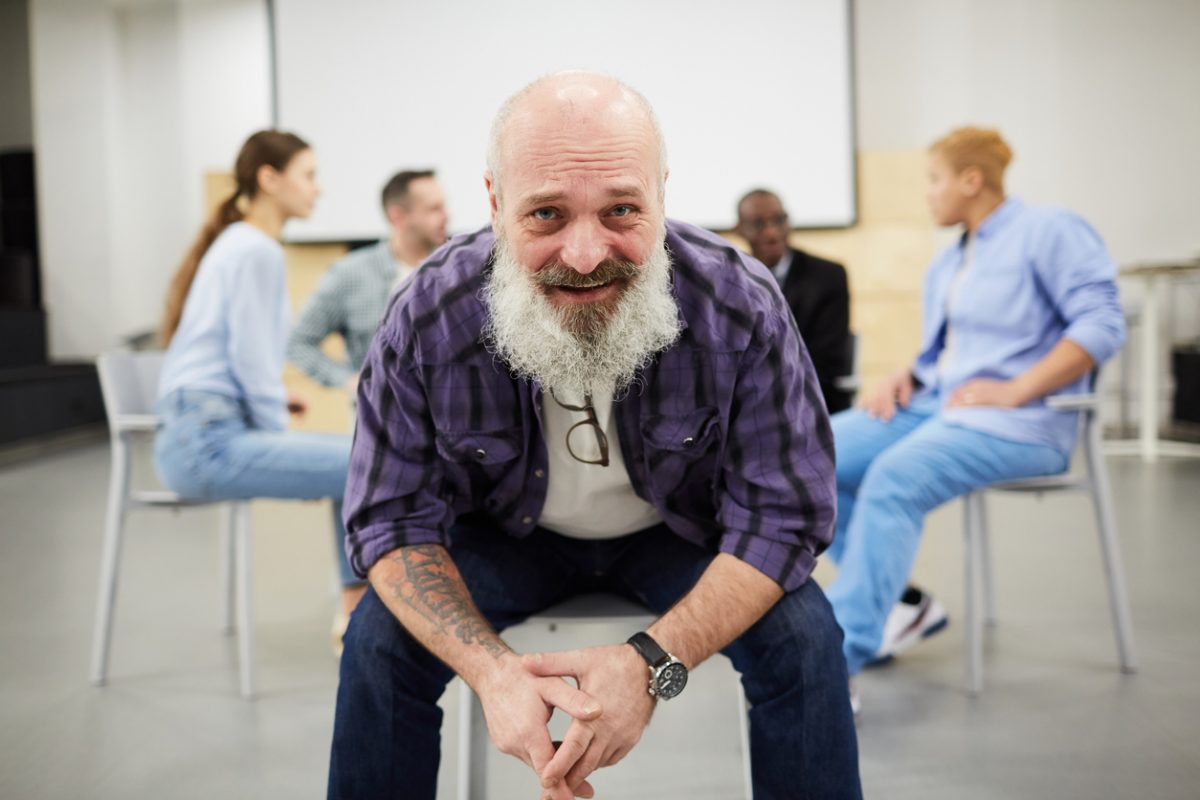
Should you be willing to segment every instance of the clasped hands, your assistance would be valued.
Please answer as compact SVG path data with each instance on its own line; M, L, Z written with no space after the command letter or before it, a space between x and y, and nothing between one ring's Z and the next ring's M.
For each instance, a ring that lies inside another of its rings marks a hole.
M510 653L501 657L497 668L479 681L476 687L493 743L502 752L520 758L538 774L543 800L571 800L575 797L592 798L595 791L587 779L594 770L617 763L637 744L652 713L655 699L649 694L647 665L632 647L623 644L562 652L521 655ZM559 708L573 718L557 751L550 737L548 723L554 708ZM574 678L579 688L570 685L564 678Z

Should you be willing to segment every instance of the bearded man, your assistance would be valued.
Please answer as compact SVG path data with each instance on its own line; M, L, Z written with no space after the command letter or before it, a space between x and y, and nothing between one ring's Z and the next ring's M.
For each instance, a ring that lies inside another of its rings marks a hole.
M372 586L351 619L342 660L329 783L330 798L435 798L441 716L437 700L455 673L477 692L494 745L530 765L543 798L591 797L590 773L619 761L639 742L657 701L679 695L689 671L719 650L739 671L750 706L753 788L757 798L860 797L857 750L839 629L810 571L831 537L835 511L833 444L817 381L776 283L763 268L708 232L664 218L665 147L652 111L643 96L607 76L570 71L538 80L506 101L493 124L485 180L491 205L491 227L449 242L400 289L373 343L360 381L357 430L345 500L350 563ZM615 591L662 615L631 640L560 653L518 655L498 635L504 628L580 592ZM553 707L574 717L557 751L546 726ZM685 693L663 713L679 713Z

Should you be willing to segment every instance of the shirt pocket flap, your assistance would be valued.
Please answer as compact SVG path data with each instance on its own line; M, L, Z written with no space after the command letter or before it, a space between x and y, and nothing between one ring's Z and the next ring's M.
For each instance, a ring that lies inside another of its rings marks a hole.
M483 465L491 465L503 463L516 459L520 453L520 427L494 431L438 432L436 439L438 452L443 458L456 463L475 463Z
M682 415L653 415L644 419L641 428L644 439L654 449L682 454L693 453L697 455L706 451L718 433L717 409L713 407L702 407Z

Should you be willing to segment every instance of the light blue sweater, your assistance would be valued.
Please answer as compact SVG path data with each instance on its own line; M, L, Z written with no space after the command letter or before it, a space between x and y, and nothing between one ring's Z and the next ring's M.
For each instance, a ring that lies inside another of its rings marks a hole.
M239 222L228 226L217 238L202 259L185 304L181 321L168 349L159 385L159 399L181 389L209 391L234 398L245 404L251 427L269 430L284 430L287 424L286 395L282 379L285 350L290 324L283 250L279 242L247 223Z

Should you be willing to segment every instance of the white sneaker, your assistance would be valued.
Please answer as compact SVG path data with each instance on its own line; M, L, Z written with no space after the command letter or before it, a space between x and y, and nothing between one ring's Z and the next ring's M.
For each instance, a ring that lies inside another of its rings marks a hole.
M876 664L885 662L908 649L921 640L937 633L948 625L948 615L942 604L930 595L915 587L909 586L890 613L886 622L881 644L871 663Z

